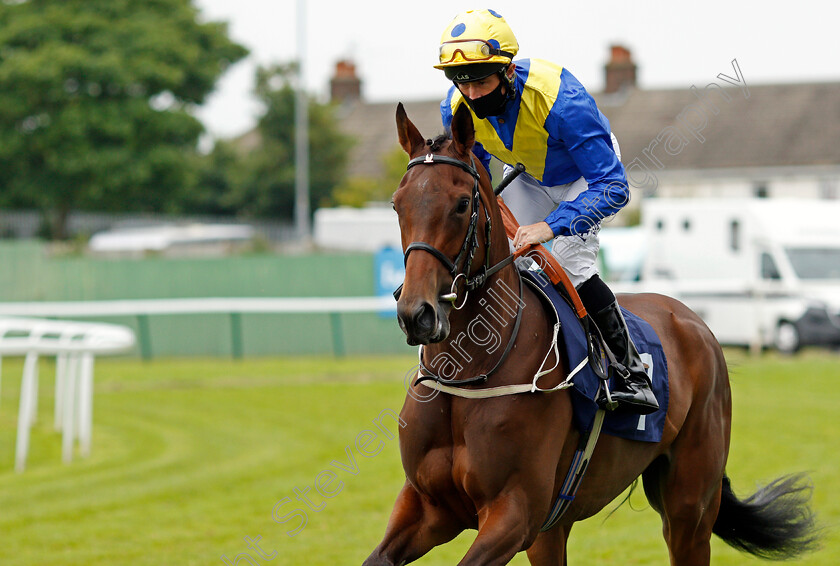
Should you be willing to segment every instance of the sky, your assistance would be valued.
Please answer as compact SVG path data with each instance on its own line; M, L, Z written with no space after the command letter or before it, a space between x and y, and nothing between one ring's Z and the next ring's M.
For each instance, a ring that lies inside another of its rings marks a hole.
M441 71L433 69L442 32L455 15L467 9L489 7L502 14L513 30L521 47L517 57L546 59L568 68L591 92L599 92L604 86L603 71L612 43L629 47L638 66L637 81L639 89L703 87L722 73L735 77L732 62L735 58L746 84L840 81L840 36L836 27L840 17L840 4L829 0L780 3L728 0L706 0L702 2L602 0L598 2L517 0L506 5L456 1L336 0L305 0L303 35L298 36L298 0L193 0L205 20L228 22L231 39L249 48L250 56L233 66L218 80L217 89L197 112L212 138L229 138L251 130L262 109L252 95L256 66L296 60L299 37L304 39L304 77L307 90L324 102L328 98L329 80L339 59L353 59L362 82L362 98L373 103L441 99L449 86Z

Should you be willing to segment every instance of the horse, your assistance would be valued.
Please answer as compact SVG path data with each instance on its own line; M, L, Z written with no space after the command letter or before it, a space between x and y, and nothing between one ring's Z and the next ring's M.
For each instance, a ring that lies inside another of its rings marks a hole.
M398 495L382 541L364 562L364 566L402 565L416 560L470 528L478 533L459 565L505 564L523 550L532 565L558 566L567 564L566 546L572 525L599 512L641 476L647 501L660 515L672 565L709 566L713 532L734 547L760 557L785 559L813 549L816 541L814 516L809 507L810 486L806 476L792 475L777 479L743 501L734 494L725 470L729 450L732 406L727 366L722 349L702 319L677 300L657 294L620 295L620 304L649 323L660 337L668 365L670 402L660 443L633 441L602 434L575 497L555 526L541 532L582 436L574 425L569 390L470 399L436 392L416 380L410 383L400 416L406 425L400 429L399 444L406 480ZM491 384L506 388L529 380L542 366L554 322L530 287L521 287L517 268L511 263L508 237L498 229L503 220L488 173L472 153L476 136L471 114L463 105L453 116L450 136L425 141L400 104L395 112L399 142L410 158L409 167L393 196L405 255L405 277L397 304L398 321L410 345L421 345L421 367L459 367L453 383L475 392ZM492 282L519 294L523 309L492 309ZM560 384L569 370L562 363L542 378L548 386ZM487 325L496 320L492 345Z

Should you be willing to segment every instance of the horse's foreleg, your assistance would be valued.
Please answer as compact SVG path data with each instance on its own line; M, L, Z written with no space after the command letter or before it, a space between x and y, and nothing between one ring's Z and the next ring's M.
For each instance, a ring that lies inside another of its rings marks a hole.
M533 545L527 550L527 554L529 561L532 566L567 566L567 561L566 546L571 526L558 526L546 532L541 532L537 537Z
M530 529L528 512L524 500L524 496L507 495L497 499L479 515L479 524L478 535L463 559L459 562L459 566L478 565L497 565L507 564L515 554L528 546Z
M396 566L408 563L419 558L436 546L449 541L456 537L464 528L453 515L441 508L433 506L418 493L407 481L396 500L383 540L363 564L363 566Z

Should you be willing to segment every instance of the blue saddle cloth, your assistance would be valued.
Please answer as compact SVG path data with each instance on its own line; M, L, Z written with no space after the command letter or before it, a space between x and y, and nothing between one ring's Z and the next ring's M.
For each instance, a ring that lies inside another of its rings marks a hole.
M607 411L601 432L627 439L650 442L660 442L669 400L667 364L661 342L652 327L644 320L622 307L631 337L646 365L660 409L651 415L618 414ZM538 290L544 301L548 301L561 325L562 345L558 344L563 352L567 368L573 368L588 355L585 333L573 309L545 276L527 271L521 271L525 280ZM572 399L575 425L582 431L590 430L598 407L595 401L600 379L588 363L573 379Z

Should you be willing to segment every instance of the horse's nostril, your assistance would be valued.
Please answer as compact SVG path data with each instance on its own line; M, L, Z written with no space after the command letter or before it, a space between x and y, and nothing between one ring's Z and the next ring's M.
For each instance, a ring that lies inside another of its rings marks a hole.
M435 322L435 314L434 307L428 303L424 303L422 307L418 311L415 317L415 325L418 331L424 333L430 333L434 330Z

